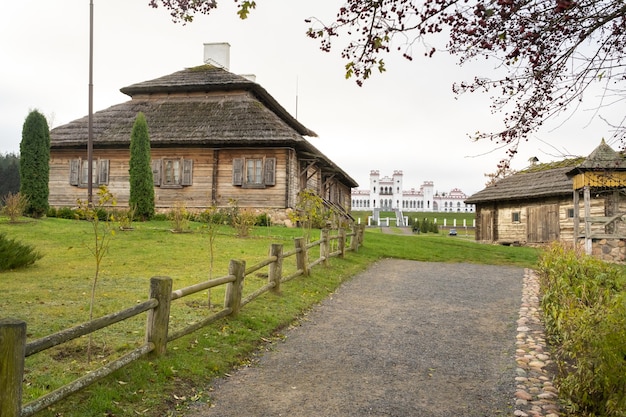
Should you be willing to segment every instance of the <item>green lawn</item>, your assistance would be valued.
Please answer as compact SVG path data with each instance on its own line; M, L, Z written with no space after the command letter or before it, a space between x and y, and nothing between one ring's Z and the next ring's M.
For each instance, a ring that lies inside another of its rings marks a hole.
M104 380L41 413L42 416L171 415L192 401L207 401L210 378L228 372L232 367L246 362L262 341L281 336L280 332L305 311L328 296L343 282L382 257L444 262L465 262L532 267L536 263L538 251L532 248L483 245L461 236L384 234L377 228L366 229L364 246L344 259L333 258L329 270L317 265L309 278L301 277L283 284L281 296L266 294L244 308L238 317L225 319L170 344L166 356L155 361L139 360ZM6 218L0 217L0 233L35 247L45 256L32 267L0 273L0 309L2 317L14 317L27 321L29 340L84 322L88 319L89 296L96 263L87 246L93 237L88 222L61 219L25 220L17 224L9 224ZM210 274L209 240L198 223L192 223L193 233L173 234L169 222L135 223L135 230L115 233L103 262L96 298L96 316L111 313L147 299L149 278L163 275L172 277L176 289L208 279ZM24 389L24 404L143 343L145 318L142 314L138 319L118 324L95 334L96 360L86 364L85 341L81 340L57 347L28 358ZM302 230L277 227L255 228L250 238L237 238L232 228L224 226L220 229L215 242L216 253L211 277L226 275L229 259L243 259L250 267L266 257L271 243L283 243L285 252L293 249L293 238L302 235ZM223 303L223 289L213 289L209 308L207 292L175 301L172 307L172 328L177 328L205 316ZM246 277L244 296L267 282L259 273ZM296 269L291 257L284 265L285 276ZM312 239L320 237L318 230Z

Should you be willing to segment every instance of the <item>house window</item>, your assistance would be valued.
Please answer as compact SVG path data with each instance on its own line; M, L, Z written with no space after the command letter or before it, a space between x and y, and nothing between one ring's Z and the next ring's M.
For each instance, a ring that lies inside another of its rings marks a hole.
M180 158L162 158L164 159L153 160L152 165L153 181L155 186L165 188L180 188L184 186L189 186L193 184L193 160Z
M162 185L180 185L180 160L167 159L163 161L163 168L164 174L163 181Z
M246 183L253 185L260 185L263 183L262 178L262 167L263 159L246 159Z
M276 165L276 158L266 157L251 157L247 158L233 158L233 165L232 181L233 185L241 186L244 188L263 188L275 185Z
M82 187L88 186L89 178L89 160L79 158L70 160L70 185ZM98 186L103 185L108 185L109 179L109 160L105 159L92 159L92 185Z
M567 218L574 218L574 208L568 208L567 211Z
M512 212L512 222L515 223L520 223L521 221L521 212L517 211L518 212Z

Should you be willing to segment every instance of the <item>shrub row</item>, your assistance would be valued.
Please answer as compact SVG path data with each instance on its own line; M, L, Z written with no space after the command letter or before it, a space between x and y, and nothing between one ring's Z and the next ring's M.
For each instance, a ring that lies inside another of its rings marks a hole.
M232 225L233 214L230 208L225 208L216 210L212 212L207 210L200 212L195 212L185 211L184 215L186 220L206 223L211 222L217 224L223 224ZM83 219L76 208L65 207L59 208L50 207L47 212L47 217L69 219ZM103 208L98 208L97 211L99 220L105 221L109 213L114 214L115 218L121 217L122 211L118 209L113 209L109 212ZM270 226L271 222L270 215L263 213L255 216L254 223L255 226ZM171 220L171 213L157 213L151 219L158 221L166 221Z
M412 226L413 232L420 233L440 233L438 228L437 223L428 219L429 218L424 218L421 222L416 218Z
M572 413L579 416L596 417L626 417L626 298L623 269L557 244L553 244L544 253L540 260L539 271L542 298L541 302L547 334L551 344L555 347L558 370L557 380L560 396Z

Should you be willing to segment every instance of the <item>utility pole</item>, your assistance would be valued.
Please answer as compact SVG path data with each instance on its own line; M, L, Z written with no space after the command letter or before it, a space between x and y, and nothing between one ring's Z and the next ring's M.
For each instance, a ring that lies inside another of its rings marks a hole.
M93 152L93 0L90 0L90 15L89 38L89 73L88 104L88 142L87 147L88 169L88 204L91 205L93 200Z

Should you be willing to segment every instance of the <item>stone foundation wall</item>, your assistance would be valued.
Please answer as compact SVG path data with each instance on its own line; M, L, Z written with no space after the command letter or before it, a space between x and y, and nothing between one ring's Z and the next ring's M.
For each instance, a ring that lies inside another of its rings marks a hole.
M284 209L250 208L243 208L243 209L252 211L256 215L266 214L270 217L272 225L280 225L288 227L294 227L294 223L290 220L289 215L294 211L290 208ZM157 208L156 212L160 214L169 214L172 210L172 208ZM187 208L187 211L193 213L199 213L203 210L195 208Z
M624 240L614 239L601 239L592 241L592 256L610 262L623 263L626 259L626 243Z

